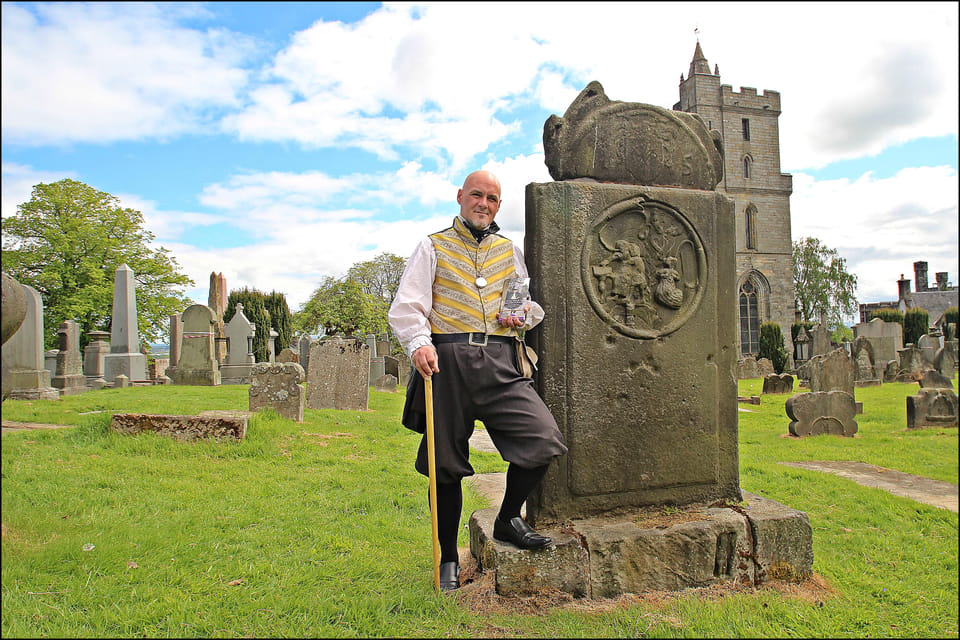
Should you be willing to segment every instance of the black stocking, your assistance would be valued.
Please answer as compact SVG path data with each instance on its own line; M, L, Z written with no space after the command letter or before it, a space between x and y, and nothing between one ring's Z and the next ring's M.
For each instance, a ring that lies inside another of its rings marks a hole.
M519 517L522 504L548 471L549 464L532 469L519 467L515 463L510 463L506 475L506 487L501 507L498 516L501 521L508 522L514 517Z
M438 536L441 553L440 563L459 560L457 542L462 505L462 487L460 481L453 483L437 483L437 502Z

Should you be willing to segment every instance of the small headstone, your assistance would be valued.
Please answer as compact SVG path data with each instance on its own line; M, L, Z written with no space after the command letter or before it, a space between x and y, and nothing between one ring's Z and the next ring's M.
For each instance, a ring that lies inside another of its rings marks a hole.
M899 359L899 369L897 377L897 382L911 382L916 378L922 376L924 371L930 368L925 365L919 348L912 344L907 344L904 348L898 351Z
M774 374L775 370L773 366L772 361L766 358L761 358L757 360L757 367L758 377L763 378L770 374Z
M867 338L862 337L858 337L853 344L852 362L854 367L854 376L855 386L875 386L881 384L881 378L877 371L877 367L875 363L873 345Z
M936 353L941 347L939 336L929 334L925 334L919 338L917 347L919 348L921 357L926 366L934 366L934 361Z
M149 363L148 368L149 380L157 380L162 377L165 377L166 372L169 367L169 358L154 358L152 362Z
M397 392L398 378L390 374L386 374L374 380L374 391L395 393Z
M129 385L129 379L125 374L120 374L114 377L113 388L127 388Z
M278 356L276 361L279 363L299 363L299 355L289 347L282 350Z
M788 416L791 420L789 431L792 435L800 437L829 434L851 437L857 432L858 426L855 419L856 408L853 396L841 391L821 391L796 394L787 400L785 407Z
M364 342L351 338L345 339L334 338L316 342L311 346L306 388L306 408L317 409L364 410L368 408L369 397L370 347Z
M182 348L182 333L183 329L181 315L180 313L170 315L170 341L169 350L170 362L169 366L174 368L178 366L181 348Z
M280 416L302 423L305 403L305 390L300 384L306 377L303 369L297 362L280 362L278 363L256 363L251 370L251 383L248 394L249 402L249 410L253 412L265 407L272 407Z
M921 388L917 394L906 398L907 420L907 429L913 429L927 427L958 427L958 397L952 388Z
M309 353L311 344L315 341L308 336L305 336L300 338L298 345L301 366L303 367L305 371L309 371Z
M946 377L951 378L957 367L957 362L955 354L947 345L938 350L934 359L934 368L942 375Z
M51 378L56 374L56 370L57 356L59 352L59 349L51 349L44 352L44 367L49 371Z
M51 381L51 386L60 389L62 397L81 393L87 391L87 380L83 374L79 345L79 327L75 321L67 320L59 326L58 335L60 349L56 358L56 374Z
M829 391L842 391L854 398L854 388L853 367L849 357L844 349L838 348L822 356L816 357L811 361L810 380L810 388L812 392Z
M777 394L792 393L794 380L793 376L787 373L779 374L772 373L765 376L762 389L762 394Z
M760 377L756 358L751 355L747 355L740 358L737 363L738 379L751 379Z
M939 388L952 389L952 381L951 377L947 377L935 370L931 369L925 372L922 378L918 380L919 384L922 389L937 389Z

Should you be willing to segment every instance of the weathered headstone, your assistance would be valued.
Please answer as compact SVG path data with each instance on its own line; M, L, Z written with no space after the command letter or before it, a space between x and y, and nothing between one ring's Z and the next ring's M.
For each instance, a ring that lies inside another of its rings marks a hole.
M787 373L779 374L773 373L765 376L762 389L762 394L777 394L792 393L794 380L793 376Z
M902 326L896 322L886 322L880 318L874 318L870 322L857 324L853 328L855 339L862 337L869 341L873 348L874 362L886 362L892 360L898 360L898 350L903 349Z
M924 362L920 349L915 345L910 343L898 352L899 356L899 369L897 377L897 382L911 382L916 378L922 376L923 372L929 368Z
M939 386L943 381L936 382L937 386L925 386L921 383L922 388L915 395L906 397L907 423L907 429L913 429L927 427L958 427L958 398L949 380L945 380L947 386ZM935 372L929 370L928 374L940 375ZM928 379L927 384L933 384Z
M305 371L309 371L309 355L310 347L314 340L308 336L301 337L297 345L299 352L300 363Z
M87 380L87 384L91 386L94 381L99 380L105 380L104 358L109 353L110 347L109 341L110 333L105 331L91 331L87 333L88 339L88 343L84 350L83 372Z
M10 377L8 398L30 400L59 398L59 391L50 385L50 373L44 366L43 311L41 294L29 285L21 285L26 309L23 320L19 328L2 346L2 358Z
M281 363L295 363L299 364L299 355L292 349L288 347L284 349L277 355L276 362Z
M791 421L788 428L792 435L802 437L829 434L851 437L858 431L858 425L855 419L856 411L855 401L850 394L842 391L799 393L788 399L785 405L786 412Z
M386 374L373 381L374 391L395 393L397 392L398 378L390 374Z
M135 274L126 264L122 264L115 272L115 277L111 327L110 353L104 356L104 377L109 381L122 374L131 380L146 380L146 358L140 350L135 288Z
M126 388L130 385L130 381L129 377L123 374L119 374L113 378L112 385L115 389Z
M925 334L919 338L917 347L919 348L921 357L925 367L933 367L936 353L941 347L939 336L929 334Z
M170 360L169 367L175 368L178 364L182 345L182 336L183 328L181 314L178 313L170 315L170 337L169 352Z
M0 345L5 344L20 328L26 316L27 310L26 295L19 282L6 273L2 273L2 303L0 303L0 320L2 340ZM0 369L2 369L2 395L0 401L5 400L8 396L12 388L11 374L4 360L0 359Z
M221 273L211 272L209 281L208 302L207 306L213 311L215 319L213 327L214 337L214 354L218 364L223 364L226 360L227 355L226 338L224 334L224 327L223 316L228 303L228 295L225 276Z
M751 355L745 355L738 359L737 364L737 379L751 379L760 377L756 358Z
M221 384L221 374L214 353L214 328L215 318L214 313L208 306L195 304L187 308L182 314L183 324L183 342L179 363L172 375L175 384L182 385L216 386Z
M757 361L757 367L758 377L764 378L768 375L775 373L775 369L771 360L767 358L759 358Z
M878 371L878 367L875 363L873 343L868 339L862 336L855 339L853 346L853 353L852 362L854 369L854 376L855 386L859 387L868 386L876 386L881 384L882 371Z
M228 347L225 364L220 367L222 384L251 384L251 371L255 361L255 356L253 352L253 342L256 332L256 325L245 316L243 304L238 302L235 306L235 313L224 329Z
M778 514L775 527L756 526L751 516L728 508L701 508L703 504L739 502L736 386L735 229L733 200L713 190L723 171L719 132L710 132L698 116L641 104L610 101L598 83L589 84L561 118L551 117L543 128L548 169L558 182L527 185L526 256L531 278L531 295L546 308L545 321L527 337L541 357L535 385L559 424L569 451L552 462L543 481L527 500L526 518L553 537L555 545L532 553L493 540L490 528L496 509L476 512L470 519L471 549L485 571L496 562L497 589L505 588L509 577L550 576L548 586L574 593L588 580L590 593L607 597L647 589L655 582L671 590L723 580L763 579L738 559L765 547L800 576L811 573L812 538L806 514L799 514L795 527ZM668 536L637 520L640 510L669 504L696 508L696 516ZM775 541L772 532L782 525L796 534L798 554Z
M957 360L955 355L947 345L937 351L934 360L934 369L944 376L951 378L957 367Z
M811 357L819 355L825 355L834 349L831 342L832 333L827 324L825 318L821 318L821 322L811 329Z
M51 378L56 374L56 370L57 356L59 352L59 349L51 349L44 352L44 367L49 371Z
M810 386L811 392L832 391L842 391L849 394L851 398L855 398L855 392L853 366L845 350L838 348L822 356L814 358L811 362L811 371Z
M265 407L273 408L280 416L302 423L305 403L305 390L300 384L306 377L303 368L296 362L282 362L280 363L256 363L251 370L251 383L248 394L249 404L249 411L253 412Z
M56 359L56 373L51 380L51 386L59 389L62 396L74 395L87 391L87 381L82 370L82 363L79 346L79 326L75 321L65 320L58 329L59 349Z
M334 338L315 342L311 347L310 351L306 390L306 408L317 409L367 410L369 401L369 392L370 348L365 342L354 339Z

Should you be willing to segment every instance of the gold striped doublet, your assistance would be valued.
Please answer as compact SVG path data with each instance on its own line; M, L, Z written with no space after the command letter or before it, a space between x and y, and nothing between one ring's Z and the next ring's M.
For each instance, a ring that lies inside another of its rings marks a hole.
M481 332L494 335L514 335L514 330L500 325L496 318L499 308L505 280L516 276L514 269L513 244L507 238L494 234L487 235L479 244L460 219L456 218L452 227L429 236L436 251L437 265L433 288L433 304L429 319L433 333L452 333ZM487 282L481 287L477 285L477 278L482 278Z

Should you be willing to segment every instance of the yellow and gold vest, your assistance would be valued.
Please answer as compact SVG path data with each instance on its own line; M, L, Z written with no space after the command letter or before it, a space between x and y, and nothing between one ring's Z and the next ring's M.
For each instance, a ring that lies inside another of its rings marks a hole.
M429 236L436 251L437 265L433 288L433 304L429 319L433 333L455 333L480 332L495 335L515 335L513 328L502 327L497 320L505 280L517 276L514 269L513 245L510 240L495 234L487 235L479 244L459 218L455 218L453 227ZM486 285L481 288L475 283L478 276L486 279Z

